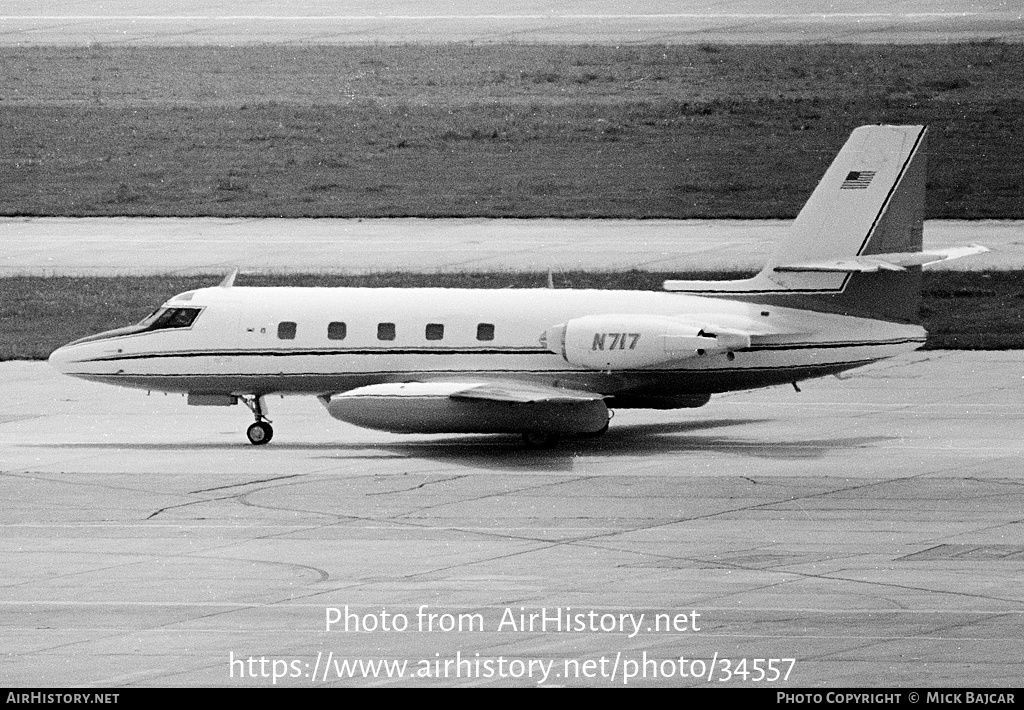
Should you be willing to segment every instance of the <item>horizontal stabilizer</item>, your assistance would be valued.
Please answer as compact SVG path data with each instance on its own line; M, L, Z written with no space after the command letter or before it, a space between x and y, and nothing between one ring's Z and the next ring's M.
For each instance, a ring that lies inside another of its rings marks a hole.
M906 267L927 265L961 258L989 251L986 247L975 245L932 250L928 252L910 252L877 254L865 256L775 266L773 270L779 272L828 272L851 273L875 273L881 271L905 271Z

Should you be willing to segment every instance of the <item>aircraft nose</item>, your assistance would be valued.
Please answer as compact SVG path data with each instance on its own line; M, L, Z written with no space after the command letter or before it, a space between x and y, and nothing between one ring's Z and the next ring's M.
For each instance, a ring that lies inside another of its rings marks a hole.
M49 364L61 374L90 379L101 378L106 375L118 374L117 365L106 362L103 357L110 354L108 348L104 347L103 343L87 342L81 341L76 341L63 346L52 352L48 359Z

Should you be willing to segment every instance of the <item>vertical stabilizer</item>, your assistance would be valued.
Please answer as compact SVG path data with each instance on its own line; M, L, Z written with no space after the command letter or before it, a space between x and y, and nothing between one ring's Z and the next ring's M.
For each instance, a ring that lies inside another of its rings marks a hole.
M926 174L925 153L926 127L874 125L855 129L792 225L788 238L779 244L762 271L755 278L739 281L666 281L665 289L750 301L903 322L917 322L921 280L920 266L904 266L906 254L921 252Z

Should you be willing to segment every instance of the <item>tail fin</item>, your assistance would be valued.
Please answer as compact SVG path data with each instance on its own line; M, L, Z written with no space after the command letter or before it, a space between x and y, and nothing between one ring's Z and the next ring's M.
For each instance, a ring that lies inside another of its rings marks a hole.
M922 234L926 175L925 127L873 125L856 128L793 223L787 240L779 245L762 271L751 279L736 281L665 281L665 289L747 301L916 324L920 299Z

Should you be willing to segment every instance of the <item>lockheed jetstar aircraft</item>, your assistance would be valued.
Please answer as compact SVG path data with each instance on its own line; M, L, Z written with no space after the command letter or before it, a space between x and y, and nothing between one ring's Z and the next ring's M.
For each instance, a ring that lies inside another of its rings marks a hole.
M247 433L251 444L267 444L273 435L266 403L267 395L311 394L318 397L332 417L364 427L400 433L517 433L531 449L554 446L560 435L596 435L608 429L611 408L671 409L701 407L716 393L785 384L841 372L919 348L927 335L918 320L922 265L986 250L976 246L922 253L926 127L873 125L855 129L762 271L752 278L732 281L666 281L663 292L564 289L256 288L233 286L234 273L219 285L176 295L139 324L80 339L55 351L48 360L61 372L88 380L150 390L185 393L191 405L247 405L256 418Z

